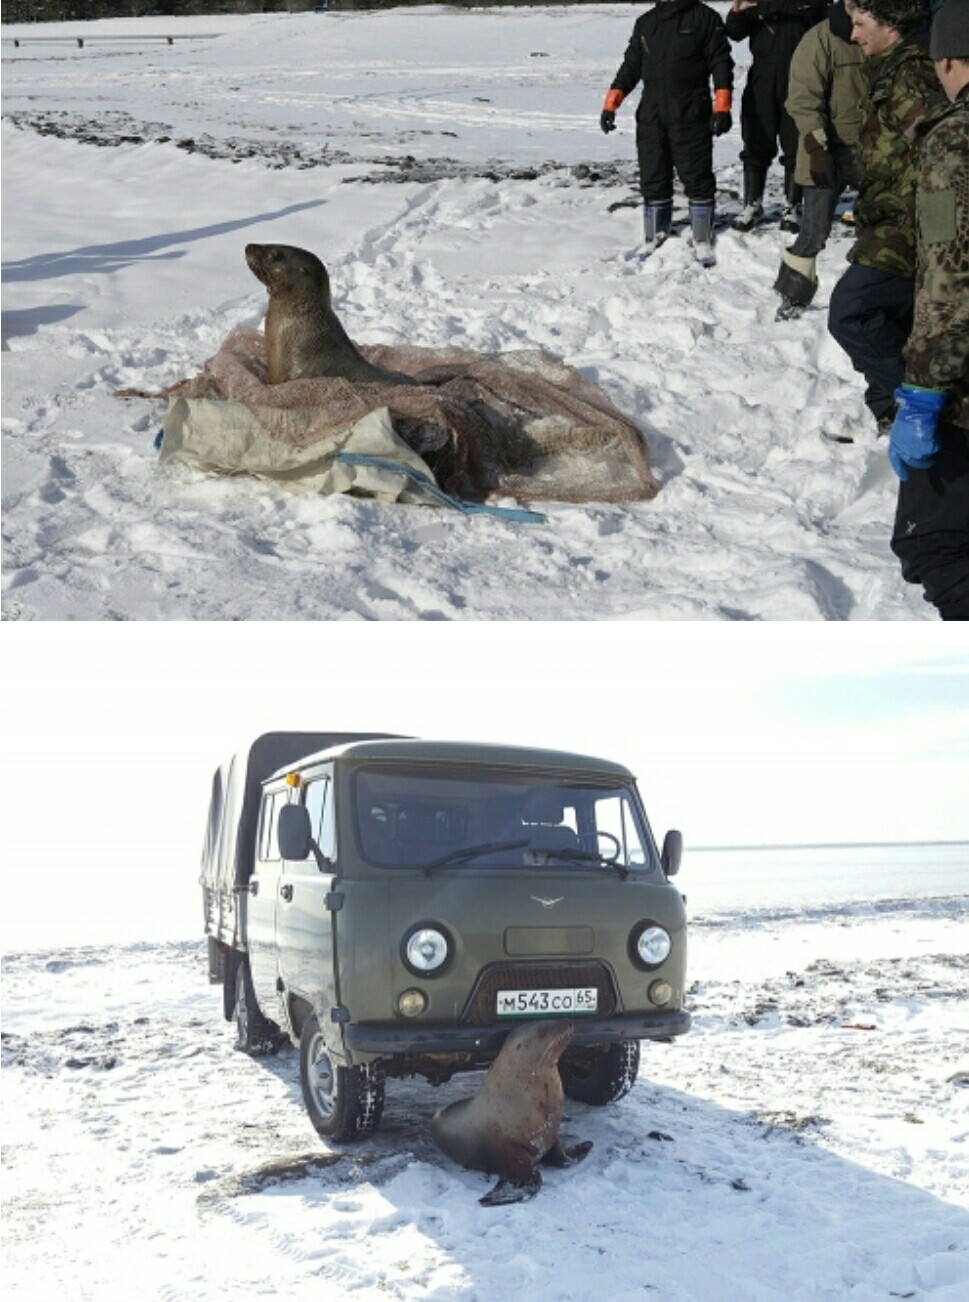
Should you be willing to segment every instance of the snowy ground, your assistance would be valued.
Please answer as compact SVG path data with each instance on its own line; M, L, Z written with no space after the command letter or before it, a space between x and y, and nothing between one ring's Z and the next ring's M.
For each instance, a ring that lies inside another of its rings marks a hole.
M631 256L639 237L631 103L608 139L597 128L601 101L624 51L635 12L627 6L583 7L146 19L85 24L84 34L219 33L172 46L139 43L3 45L3 278L4 614L19 619L510 619L932 619L918 591L904 586L888 547L896 484L862 405L863 384L825 332L825 306L849 245L840 230L821 258L818 303L800 322L775 324L773 282L784 238L773 224L749 236L723 231L715 270L700 270L684 237L672 240L645 266ZM662 489L652 504L551 506L547 525L516 525L356 500L294 498L257 482L219 481L154 464L160 404L113 399L116 387L157 388L198 370L234 325L261 322L266 298L242 260L246 241L298 243L328 262L338 311L355 339L502 350L541 345L582 369L642 426ZM722 216L737 211L739 129L716 146ZM851 447L823 441L820 428L857 430ZM4 37L72 29L3 26Z
M295 1050L253 1061L231 1050L231 1029L220 1020L220 990L207 985L203 947L193 942L8 955L4 960L3 1183L6 1292L15 1297L125 1298L198 1299L244 1296L472 1299L658 1299L662 1302L884 1302L893 1297L955 1302L969 1293L969 911L964 898L818 909L803 917L780 909L714 917L691 924L694 1030L674 1046L646 1047L640 1078L625 1101L603 1110L567 1104L565 1131L595 1144L579 1168L550 1172L533 1202L493 1210L477 1203L492 1181L452 1165L429 1140L428 1123L437 1106L468 1093L478 1078L468 1075L436 1090L420 1082L390 1082L382 1130L364 1145L331 1151L317 1139L301 1107Z

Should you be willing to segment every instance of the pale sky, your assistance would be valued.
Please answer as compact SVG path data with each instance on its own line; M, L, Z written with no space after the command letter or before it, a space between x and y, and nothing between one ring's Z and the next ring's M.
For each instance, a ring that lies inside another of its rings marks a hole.
M3 628L5 882L1 948L202 934L198 865L212 771L245 739L275 729L374 731L563 748L616 759L635 771L657 840L672 826L685 834L687 874L690 845L899 840L969 839L969 638L959 625L657 624L36 624Z

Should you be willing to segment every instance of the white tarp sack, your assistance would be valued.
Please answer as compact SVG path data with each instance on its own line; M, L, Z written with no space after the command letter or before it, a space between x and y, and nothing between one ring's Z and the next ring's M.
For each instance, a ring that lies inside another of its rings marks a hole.
M348 493L369 496L385 502L442 505L408 475L380 466L333 461L336 454L342 452L377 458L411 468L433 484L435 479L427 463L395 433L388 408L375 409L342 430L314 432L315 413L310 409L253 408L239 401L181 398L174 399L164 420L159 463L182 462L202 471L219 474L248 474L283 484L292 490L307 493Z

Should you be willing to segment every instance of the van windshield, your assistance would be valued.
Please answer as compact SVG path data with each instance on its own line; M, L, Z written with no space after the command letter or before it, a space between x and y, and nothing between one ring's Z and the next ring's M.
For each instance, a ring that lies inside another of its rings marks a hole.
M631 787L587 779L519 771L430 767L361 767L354 776L353 798L357 844L364 859L382 867L480 866L515 867L556 866L564 869L617 868L651 872L658 862L654 846Z

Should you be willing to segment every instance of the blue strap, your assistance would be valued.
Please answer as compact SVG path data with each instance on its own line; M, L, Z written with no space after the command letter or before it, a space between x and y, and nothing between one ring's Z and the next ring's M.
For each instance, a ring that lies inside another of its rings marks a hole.
M403 474L439 501L465 514L485 514L496 518L527 523L546 523L547 517L543 514L523 508L507 508L463 501L447 494L422 472L411 466L375 456L343 452L334 455L334 460L352 464L372 466Z

